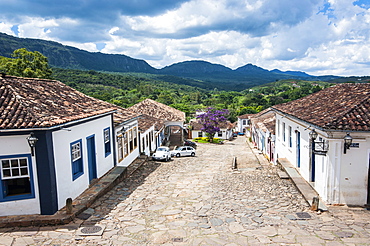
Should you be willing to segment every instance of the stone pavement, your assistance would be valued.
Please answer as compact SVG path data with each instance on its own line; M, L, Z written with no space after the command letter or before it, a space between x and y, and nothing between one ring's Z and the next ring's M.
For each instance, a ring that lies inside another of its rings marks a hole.
M181 157L169 162L147 162L129 178L120 183L97 201L70 224L51 227L0 228L0 245L226 245L230 246L239 245L370 245L370 211L359 208L329 207L329 212L319 213L310 211L307 203L290 180L278 178L277 168L268 164L258 153L247 145L245 137L239 137L222 145L199 144L196 157ZM232 171L232 158L237 156L239 170Z

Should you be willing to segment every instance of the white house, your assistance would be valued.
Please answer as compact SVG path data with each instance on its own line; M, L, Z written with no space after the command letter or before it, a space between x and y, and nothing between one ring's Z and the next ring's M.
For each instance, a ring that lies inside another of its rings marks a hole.
M251 126L251 133L252 141L257 149L259 149L266 157L269 161L274 163L274 158L275 146L274 142L275 138L275 112L271 108L267 108L269 109L264 110L257 114L250 116Z
M285 158L296 168L305 180L311 183L323 200L330 204L342 204L362 206L370 204L370 181L369 177L370 151L370 84L340 84L323 90L300 99L271 107L276 111L276 159ZM345 144L345 139L352 140L351 144Z
M34 214L50 215L65 206L67 198L75 198L85 190L93 179L101 177L114 166L115 149L113 144L114 138L113 114L116 109L111 104L89 97L69 87L59 81L13 77L1 74L0 79L0 189L0 216Z
M220 131L219 131L213 136L216 138L228 140L228 139L232 138L233 130L234 126L230 121L226 121L219 124ZM202 123L201 125L197 120L193 120L189 122L190 129L189 134L189 138L206 137L206 133L201 130L203 127Z
M237 128L238 132L240 132L245 133L247 137L249 137L251 124L250 117L254 114L245 114L237 117Z

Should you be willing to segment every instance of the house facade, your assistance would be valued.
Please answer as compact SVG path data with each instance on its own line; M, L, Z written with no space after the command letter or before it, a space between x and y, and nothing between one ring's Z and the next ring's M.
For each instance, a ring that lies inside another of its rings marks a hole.
M129 166L136 158L140 156L139 141L139 127L138 120L140 116L137 114L121 107L117 107L116 111L114 114L114 127L116 143L116 158L118 166Z
M251 124L250 117L254 114L243 114L245 115L238 116L237 121L237 131L243 133L245 133L247 137L249 137Z
M223 122L219 124L220 132L219 130L216 134L215 132L214 138L217 138L227 140L231 139L232 137L234 125L231 122L227 121L228 122ZM189 123L189 138L206 137L206 133L201 130L203 127L204 126L196 121L198 120L194 120L190 122Z
M251 138L253 143L255 147L261 151L270 162L274 163L275 159L275 130L275 113L272 109L268 108L269 109L264 110L257 114L250 116L251 127L250 128Z
M85 190L93 180L102 176L114 166L115 156L113 115L115 108L110 104L87 96L65 85L59 81L21 78L11 76L1 75L0 80L0 169L1 173L0 192L0 216L34 214L53 214L58 210L65 206L67 198L75 198Z
M341 84L326 89L297 100L272 107L276 113L276 159L285 158L297 169L304 179L312 185L323 200L330 204L343 204L359 206L370 206L370 177L369 173L370 159L370 84ZM347 138L351 140L350 144L344 143Z

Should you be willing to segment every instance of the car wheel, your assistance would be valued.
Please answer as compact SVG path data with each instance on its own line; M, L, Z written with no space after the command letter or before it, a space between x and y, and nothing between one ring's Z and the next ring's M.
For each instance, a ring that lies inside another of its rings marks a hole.
M195 155L194 151L193 153L192 151L191 156L194 157Z
M177 152L176 157L180 157L180 153L178 153Z

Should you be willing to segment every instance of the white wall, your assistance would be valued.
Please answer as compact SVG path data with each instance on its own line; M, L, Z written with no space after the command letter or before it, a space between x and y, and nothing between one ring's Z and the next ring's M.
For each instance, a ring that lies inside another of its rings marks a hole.
M151 155L151 151L155 151L156 149L156 141L154 129L154 125L152 126L144 132L142 133L140 133L140 144L141 150L145 155L149 156ZM152 134L153 138L149 137L151 136L150 132L152 132ZM146 140L148 137L148 143ZM144 141L144 145L143 147L143 143Z
M36 166L36 162L35 157L31 157L32 162L29 168L32 168L35 197L36 198L20 200L12 201L0 202L0 216L18 215L33 214L41 214L40 207L39 199L38 180ZM26 139L26 137L30 135L19 135L15 136L0 136L0 157L3 156L10 155L31 154L31 150Z
M116 145L115 143L116 150L116 154L117 166L123 166L127 167L128 166L140 155L140 151L139 149L140 143L138 142L138 144L137 148L132 151L130 151L130 153L119 162L118 153L118 151L117 136L121 135L120 129L121 130L123 126L125 127L125 131L128 132L134 128L135 126L137 130L136 132L137 136L137 141L138 141L140 141L139 136L138 123L136 119L135 121L125 125L121 125L115 129L115 137Z
M111 115L106 116L83 124L67 128L72 131L61 130L53 132L54 150L55 165L57 181L58 201L58 209L65 207L66 199L70 197L70 198L74 199L89 187L89 182L88 163L86 137L95 134L95 142L96 158L97 174L98 178L102 176L114 166L113 154L114 156L113 147L114 136L111 121ZM83 175L73 181L72 172L72 167L70 149L70 143L71 143L80 139L82 140L83 165L84 171ZM111 154L105 157L103 130L108 127L110 127L111 133Z
M320 137L329 142L329 149L326 155L315 155L315 178L314 187L324 201L331 204L342 204L363 206L366 202L367 198L368 173L369 165L370 141L370 134L361 132L350 132L353 139L353 143L359 143L359 148L350 148L344 155L344 137L347 132L331 132L329 136L326 132L316 129ZM287 158L292 165L297 168L303 178L307 181L311 181L311 168L310 143L309 133L312 129L300 122L284 117L277 112L276 119L276 155L280 158ZM301 132L301 164L299 169L297 165L296 140L294 130ZM289 126L291 126L293 134L292 143L292 147L289 147ZM285 123L286 142L283 141L283 131L282 126Z

